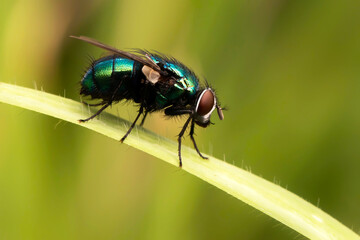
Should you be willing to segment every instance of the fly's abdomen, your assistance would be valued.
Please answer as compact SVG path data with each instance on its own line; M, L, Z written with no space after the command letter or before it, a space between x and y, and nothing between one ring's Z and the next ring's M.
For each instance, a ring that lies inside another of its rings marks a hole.
M106 101L117 101L128 97L125 95L131 94L128 89L132 89L131 85L138 83L140 77L138 73L140 68L139 63L136 63L132 60L118 57L110 56L101 59L93 63L91 67L86 73L83 78L81 82L81 94L89 95L94 98L102 99Z

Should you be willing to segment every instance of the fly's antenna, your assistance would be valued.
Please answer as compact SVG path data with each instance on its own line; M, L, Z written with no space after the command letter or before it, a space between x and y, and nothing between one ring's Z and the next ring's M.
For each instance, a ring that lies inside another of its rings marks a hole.
M220 120L223 120L224 119L224 115L222 110L223 110L219 105L216 105L217 112ZM223 109L225 110L227 109Z

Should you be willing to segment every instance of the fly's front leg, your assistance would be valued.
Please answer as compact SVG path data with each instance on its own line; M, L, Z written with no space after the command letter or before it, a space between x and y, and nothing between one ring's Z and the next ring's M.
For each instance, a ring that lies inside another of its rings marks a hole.
M193 114L193 110L187 109L181 109L171 108L172 107L165 109L165 115L172 116L177 116L181 115L188 114L192 115Z
M190 116L185 123L181 131L178 136L178 149L179 163L179 167L182 167L181 149L181 141L182 137L184 134L189 123L192 118L192 116Z
M194 135L194 120L192 120L190 132L190 137L193 143L194 147L201 158L202 157L204 159L208 159L208 157L202 155L198 148L193 135Z
M188 125L190 122L193 116L193 110L187 109L178 109L170 107L170 108L165 109L165 114L169 116L177 116L181 115L188 114L190 115L186 122L185 123L181 131L178 136L178 149L179 163L179 167L182 167L181 148L181 141L182 137L184 134Z

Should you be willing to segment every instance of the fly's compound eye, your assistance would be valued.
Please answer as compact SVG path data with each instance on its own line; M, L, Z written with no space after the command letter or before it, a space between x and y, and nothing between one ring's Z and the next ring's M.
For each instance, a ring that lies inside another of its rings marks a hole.
M197 107L196 108L197 115L204 116L212 112L214 108L215 104L215 99L214 94L211 90L207 89L206 91L205 89L199 98Z

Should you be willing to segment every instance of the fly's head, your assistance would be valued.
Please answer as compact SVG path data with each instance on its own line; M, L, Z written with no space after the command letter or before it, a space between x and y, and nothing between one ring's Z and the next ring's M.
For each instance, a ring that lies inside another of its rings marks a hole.
M193 117L196 124L202 127L207 127L211 122L210 123L210 118L212 113L215 109L216 108L220 120L224 120L224 117L222 109L218 103L216 98L215 93L211 88L206 88L200 93L196 101L195 109Z

